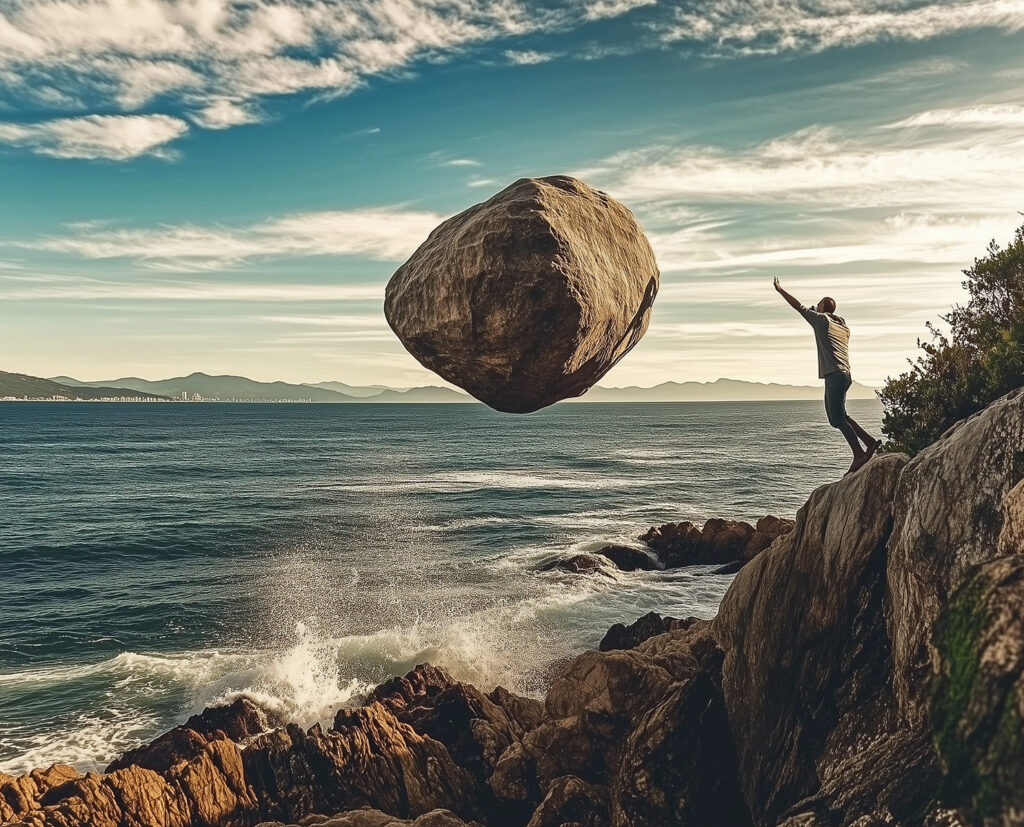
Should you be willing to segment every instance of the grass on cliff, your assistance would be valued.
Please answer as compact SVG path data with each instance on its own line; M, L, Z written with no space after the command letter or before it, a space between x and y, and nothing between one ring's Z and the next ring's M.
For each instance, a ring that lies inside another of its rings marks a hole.
M999 397L1024 384L1024 228L1022 224L1010 245L1002 249L993 240L984 257L976 260L971 268L964 271L969 299L966 305L958 305L940 319L950 328L947 336L932 322L927 323L931 340L917 340L922 355L910 363L910 369L897 377L887 379L879 395L885 408L882 429L888 439L886 449L914 454L928 446L957 421L982 409Z
M983 819L993 818L1010 807L1015 808L1024 804L1022 725L1012 686L999 698L981 698L992 687L980 685L982 638L992 616L985 602L992 583L976 572L953 595L936 629L936 643L944 670L935 678L931 695L931 710L936 745L945 767L938 798L945 806L966 807ZM985 711L979 719L979 708Z

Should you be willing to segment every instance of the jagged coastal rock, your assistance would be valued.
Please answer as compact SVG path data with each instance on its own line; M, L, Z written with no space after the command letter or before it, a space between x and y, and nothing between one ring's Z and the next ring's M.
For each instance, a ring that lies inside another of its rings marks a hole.
M488 200L444 221L394 274L386 288L384 311L390 325L408 351L425 366L497 410L520 413L533 411L565 398L579 396L600 379L646 332L660 276L651 246L630 210L608 196L569 176L520 179Z
M857 472L816 490L797 514L796 523L741 569L713 621L650 616L611 630L600 651L587 651L556 668L543 703L498 689L485 693L427 664L376 688L361 707L340 709L331 727L279 726L246 699L203 713L96 774L58 766L14 778L0 775L0 822L35 827L248 827L257 823L349 827L669 827L673 825L824 827L1023 825L1024 817L1024 388L957 426L916 458L883 454Z
M693 565L724 564L713 574L733 574L778 539L793 530L794 521L768 515L758 520L756 526L743 521L710 519L701 528L691 522L669 523L650 529L638 538L646 548L618 545L607 545L592 553L580 553L547 562L540 566L539 571L561 570L576 574L607 574L605 567L609 564L624 572L661 570Z

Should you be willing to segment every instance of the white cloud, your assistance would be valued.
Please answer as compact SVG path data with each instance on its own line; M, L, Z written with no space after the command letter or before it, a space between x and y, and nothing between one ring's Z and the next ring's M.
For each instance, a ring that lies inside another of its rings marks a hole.
M1009 104L990 104L973 106L956 109L939 109L922 112L887 126L892 129L933 126L990 128L991 127L1017 127L1024 126L1024 106Z
M193 113L192 118L198 125L208 129L225 129L235 126L256 123L262 119L249 105L221 97L211 101L199 110Z
M886 207L944 209L947 204L961 204L990 213L1019 207L1018 193L1004 183L1024 175L1024 132L1016 128L990 129L981 134L923 133L906 128L906 121L881 130L846 133L835 128L810 127L737 151L712 146L652 147L619 153L581 174L599 180L627 201L658 204L759 203L766 201L824 205L840 203L849 208Z
M190 281L129 282L109 281L79 277L55 277L37 276L28 286L23 279L16 283L8 279L0 279L0 298L9 301L107 300L148 301L246 302L274 304L281 302L311 303L364 301L377 303L384 299L384 282L339 285L240 283L213 283Z
M896 122L849 131L815 126L739 149L710 146L655 146L617 154L580 174L631 206L645 225L663 271L710 279L710 293L700 300L724 304L736 303L713 286L723 275L762 279L766 273L848 273L865 288L865 274L879 273L893 285L871 287L871 296L920 304L921 294L948 298L949 291L936 292L937 283L959 284L958 271L980 255L990 239L1008 239L1020 221L1021 194L1006 181L1024 180L1024 135L1017 106L972 106L915 113ZM677 292L681 303L695 300L692 283ZM658 301L675 302L670 279ZM735 293L741 303L773 300L751 298L743 290ZM858 287L851 282L848 294L857 295Z
M775 54L791 52L819 52L830 48L855 46L878 41L921 41L963 30L995 28L1014 33L1024 28L1024 5L1018 0L960 0L911 5L903 0L868 0L833 2L817 0L725 0L713 3L690 3L677 11L671 24L660 26L662 39L669 42L683 41L701 43L718 55Z
M440 214L392 208L372 208L362 210L313 212L293 214L242 227L186 225L174 225L146 228L89 230L63 236L50 236L27 242L18 242L15 246L98 259L128 258L152 269L186 272L225 269L258 257L359 256L382 260L400 260L408 256L443 218Z
M545 63L554 59L558 56L553 53L534 50L510 50L504 52L506 59L511 63L517 65L535 65Z
M127 160L146 155L169 157L165 145L185 134L189 126L180 119L165 115L90 115L81 117L58 119L35 124L0 123L0 142L28 148L37 154L60 158Z
M446 167L477 167L481 166L480 162L473 159L465 158L457 158L440 162L439 166Z
M234 4L224 0L11 0L0 14L0 76L12 99L36 106L86 108L100 104L130 112L162 100L171 100L203 128L225 128L257 120L260 100L269 96L300 93L323 98L346 94L375 76L403 71L418 60L437 58L499 38L571 28L593 18L622 15L650 0L603 0L597 4L571 0L551 8L532 8L523 0L256 0ZM514 62L538 62L549 57L539 51L509 52ZM94 157L51 152L61 157Z
M592 0L586 7L586 17L590 20L594 20L620 16L638 8L655 5L658 0Z

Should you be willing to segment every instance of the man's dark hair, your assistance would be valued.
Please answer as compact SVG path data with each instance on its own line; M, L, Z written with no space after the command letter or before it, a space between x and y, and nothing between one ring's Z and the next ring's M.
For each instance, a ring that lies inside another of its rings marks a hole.
M824 312L833 313L836 309L836 303L834 299L830 297L824 297L821 301L824 308Z

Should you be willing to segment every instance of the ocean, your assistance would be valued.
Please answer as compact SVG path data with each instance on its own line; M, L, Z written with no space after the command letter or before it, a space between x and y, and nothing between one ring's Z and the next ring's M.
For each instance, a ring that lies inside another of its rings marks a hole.
M488 690L499 683L520 693L540 695L552 663L597 643L609 626L653 610L676 616L712 617L732 577L711 575L709 567L589 576L537 571L545 561L611 543L631 543L652 524L719 517L753 520L768 513L791 517L815 487L840 477L850 461L842 436L827 426L820 402L558 405L527 416L504 415L478 405L174 404L0 403L0 772L15 774L59 761L94 770L209 704L244 692L308 726L384 679L428 660ZM850 413L876 434L882 410L876 401L851 401Z

